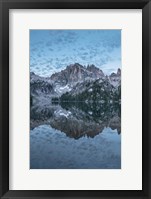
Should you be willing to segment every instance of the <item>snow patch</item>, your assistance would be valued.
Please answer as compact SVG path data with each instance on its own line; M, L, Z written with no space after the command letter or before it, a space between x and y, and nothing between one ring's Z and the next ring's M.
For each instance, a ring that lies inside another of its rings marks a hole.
M57 110L53 113L57 116L57 115L62 116L63 116L67 118L72 114L70 111Z
M94 90L91 88L87 91L92 92Z
M57 86L56 85L55 92L56 92L60 94L71 91L72 89L68 86L70 85L67 85L63 87Z

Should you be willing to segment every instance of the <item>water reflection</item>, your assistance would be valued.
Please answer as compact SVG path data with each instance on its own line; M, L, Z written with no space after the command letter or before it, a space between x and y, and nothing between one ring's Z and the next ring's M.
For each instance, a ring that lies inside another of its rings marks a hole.
M94 137L101 132L106 127L110 127L112 130L117 129L117 130L120 135L121 130L120 107L118 104L110 105L105 106L97 103L85 104L87 103L79 102L74 103L69 102L65 102L60 104L56 103L55 103L42 107L38 106L37 108L36 106L31 108L31 126L30 124L31 129L33 129L38 126L45 124L49 125L53 128L61 131L65 133L69 137L71 137L77 139L83 136L91 137L93 138Z
M30 118L31 116L30 125L31 130L30 137L30 168L33 169L121 169L121 127L120 110L120 106L117 104L102 105L97 103L89 103L89 104L81 102L67 102L62 104L55 103L51 103L46 105L40 106L39 105L31 107L31 111Z

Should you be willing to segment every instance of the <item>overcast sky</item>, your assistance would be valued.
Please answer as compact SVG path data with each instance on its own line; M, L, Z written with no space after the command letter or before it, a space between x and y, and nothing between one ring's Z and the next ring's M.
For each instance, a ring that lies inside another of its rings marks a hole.
M54 73L66 68L67 65L77 63L87 66L89 64L93 64L102 69L105 74L109 74L112 72L116 72L118 68L121 68L121 30L30 30L30 71L34 72L38 75L43 76L49 76Z

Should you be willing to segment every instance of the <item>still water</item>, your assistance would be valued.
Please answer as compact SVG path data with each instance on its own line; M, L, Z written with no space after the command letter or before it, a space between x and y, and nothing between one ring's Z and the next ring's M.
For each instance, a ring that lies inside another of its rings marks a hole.
M90 103L88 104L80 102L76 103L66 103L68 102L60 104L52 104L45 106L41 107L39 106L31 107L31 119L30 126L31 130L30 135L30 168L33 169L121 169L121 130L120 107L119 105L103 105L95 103Z

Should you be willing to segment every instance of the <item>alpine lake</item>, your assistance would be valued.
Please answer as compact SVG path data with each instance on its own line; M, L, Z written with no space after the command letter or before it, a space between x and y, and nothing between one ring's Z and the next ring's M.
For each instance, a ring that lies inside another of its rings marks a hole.
M30 113L30 169L121 169L121 105L118 103L108 103L108 104L92 101L88 103L80 101L67 101L63 102L55 102L42 106L31 106Z

